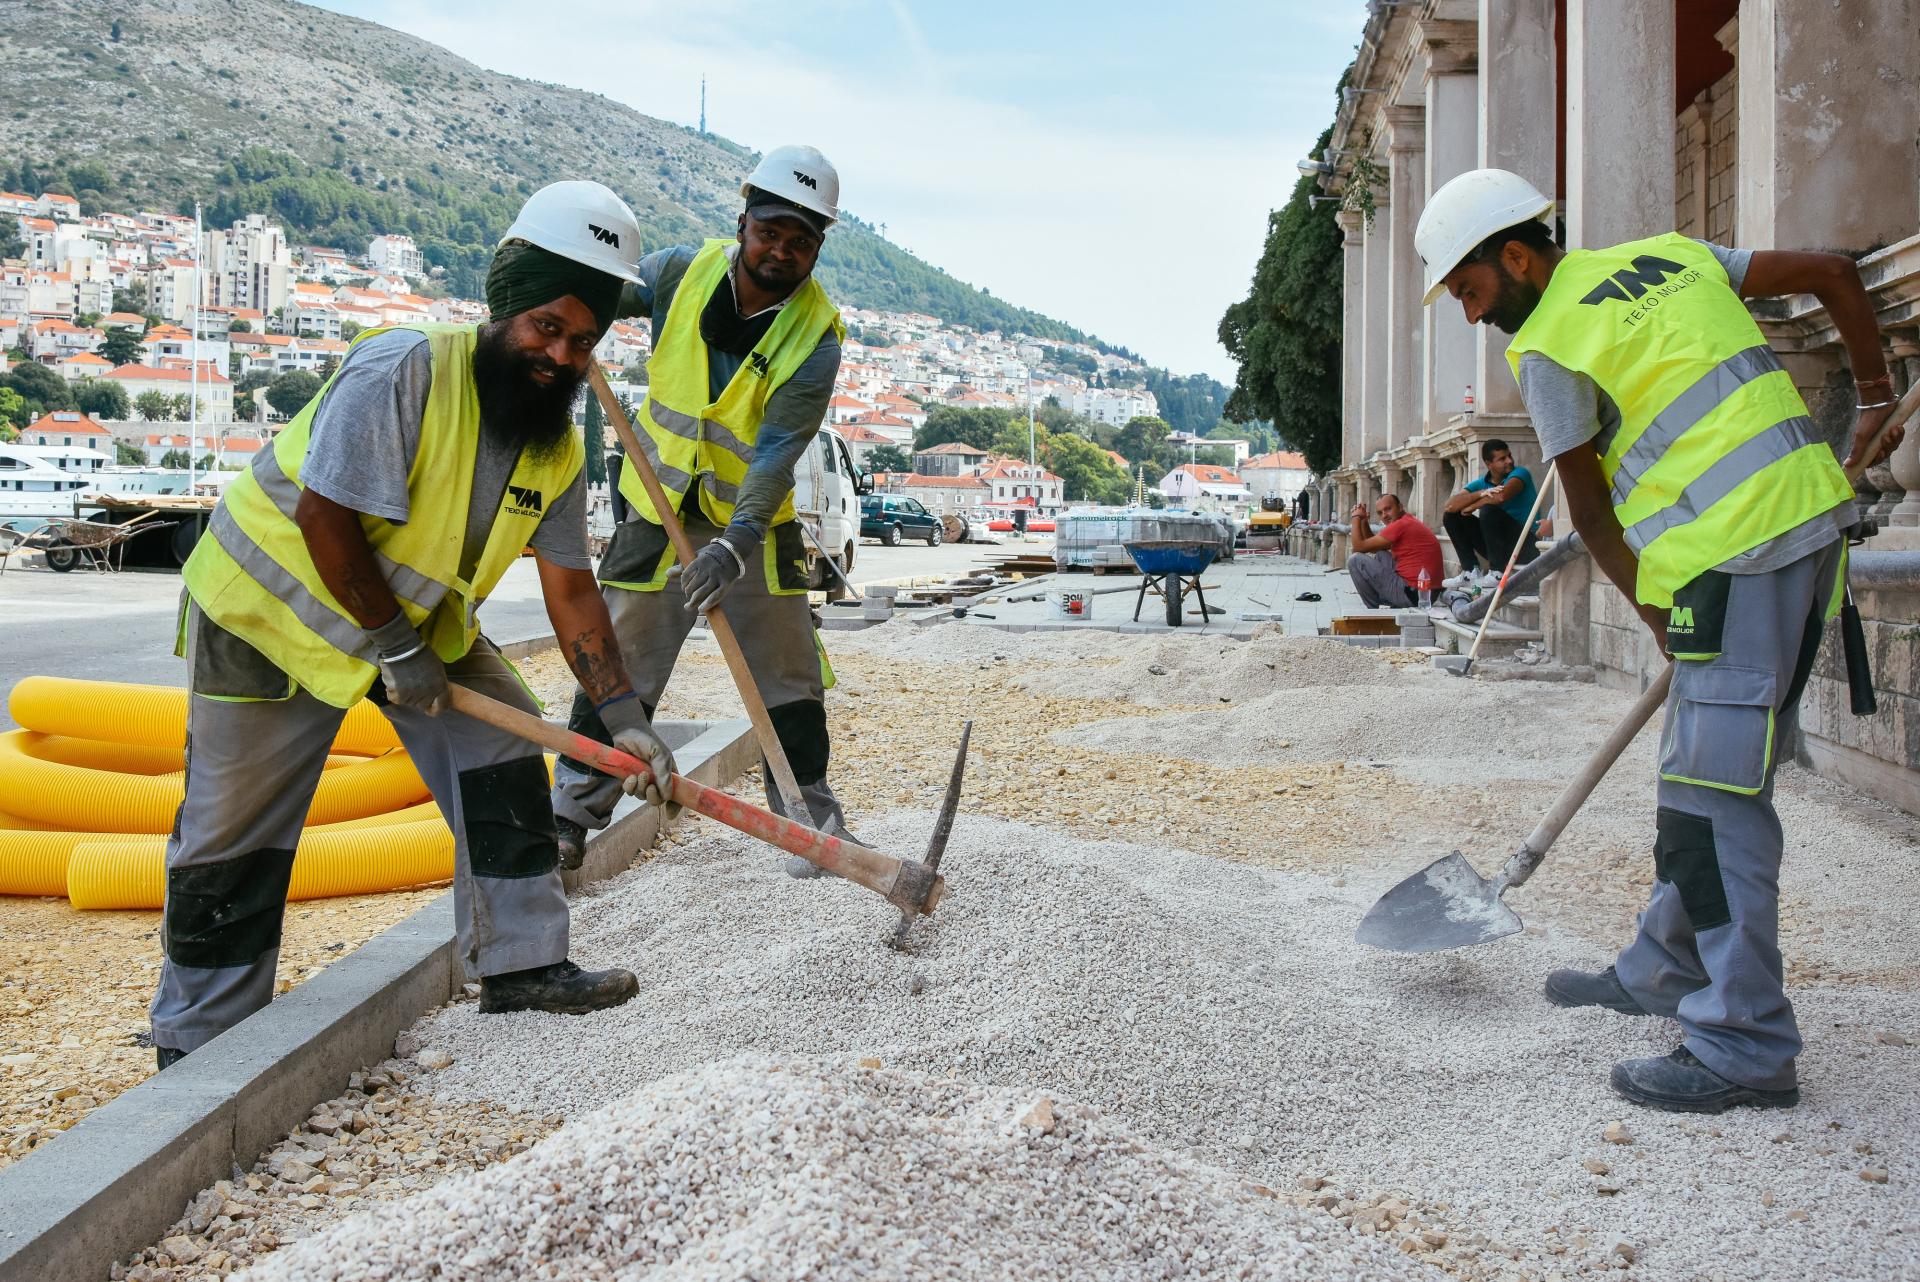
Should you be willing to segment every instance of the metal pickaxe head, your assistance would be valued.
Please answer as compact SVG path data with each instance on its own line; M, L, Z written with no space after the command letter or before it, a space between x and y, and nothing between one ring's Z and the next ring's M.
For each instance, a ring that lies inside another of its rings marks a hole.
M893 948L905 950L909 930L918 915L932 911L940 883L936 875L950 837L959 804L970 738L972 722L969 718L963 724L962 734L948 784L922 866L928 875L929 889L926 899L914 907L903 908L901 919L890 941Z

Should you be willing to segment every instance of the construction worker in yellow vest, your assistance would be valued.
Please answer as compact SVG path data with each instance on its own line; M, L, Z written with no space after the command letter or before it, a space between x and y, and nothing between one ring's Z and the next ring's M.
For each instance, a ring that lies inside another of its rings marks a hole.
M190 664L186 792L167 851L163 970L150 1015L162 1069L271 1000L286 894L308 807L345 711L366 696L380 703L454 834L456 942L460 959L481 984L480 1010L582 1013L626 1001L637 989L628 970L585 971L568 961L568 923L543 755L520 739L447 709L450 683L535 712L538 707L480 628L475 612L528 546L560 645L613 740L665 777L673 763L627 679L586 551L582 440L570 413L593 348L612 321L622 286L633 279L640 232L627 205L599 183L559 182L534 193L500 245L486 281L489 324L403 326L359 335L335 376L228 489L185 568L181 647Z
M623 468L619 491L628 514L618 525L598 571L633 686L651 716L697 615L722 602L811 814L796 817L834 835L848 836L841 808L826 779L829 757L822 670L809 604L805 549L793 502L794 470L826 418L845 332L837 310L812 274L826 234L837 218L839 181L833 166L812 146L783 146L768 152L740 188L745 202L733 238L656 251L639 261L638 282L623 293L620 315L650 317L653 341L639 438L696 551L691 563L681 567L635 470ZM613 781L579 762L563 759L556 768L553 796L563 866L580 860L587 830L605 826L618 795ZM593 700L585 690L576 696L571 728L603 742L608 736ZM786 865L793 876L816 876L817 866L795 856ZM768 805L784 814L781 798L768 782Z
M1676 1018L1685 1040L1670 1056L1620 1061L1611 1071L1612 1088L1636 1104L1672 1111L1719 1112L1731 1106L1790 1107L1799 1102L1795 1060L1802 1043L1785 990L1777 933L1783 834L1772 800L1773 776L1828 619L1837 611L1854 504L1830 434L1816 424L1741 299L1795 293L1815 295L1835 324L1856 377L1849 465L1868 448L1894 403L1872 308L1851 259L1826 253L1733 250L1671 234L1595 250L1561 251L1547 226L1555 203L1514 173L1486 168L1455 177L1431 197L1415 231L1430 303L1451 293L1469 320L1513 334L1507 353L1544 455L1556 463L1568 511L1594 561L1635 606L1661 649L1677 663L1660 744L1654 887L1634 941L1601 973L1556 969L1544 983L1552 1004ZM1874 455L1883 460L1900 442L1896 430Z

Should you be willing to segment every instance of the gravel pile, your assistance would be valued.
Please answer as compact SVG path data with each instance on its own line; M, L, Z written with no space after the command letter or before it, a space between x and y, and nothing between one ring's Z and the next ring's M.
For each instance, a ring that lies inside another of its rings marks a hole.
M1244 642L1205 637L1146 640L1138 637L1124 659L1109 665L1079 662L1046 667L1017 677L1015 684L1034 693L1058 697L1122 700L1148 706L1247 702L1280 692L1325 686L1368 688L1392 683L1450 679L1430 671L1395 669L1370 651L1315 638L1292 638L1268 634Z
M422 1062L449 1063L415 1083L444 1105L485 1100L518 1113L579 1118L648 1082L745 1054L883 1059L886 1066L1084 1102L1187 1155L1240 1172L1467 1278L1540 1277L1622 1267L1660 1278L1887 1278L1920 1269L1920 1203L1909 1175L1920 1152L1920 1002L1910 985L1811 984L1794 991L1810 1045L1800 1064L1806 1103L1792 1114L1744 1112L1710 1120L1643 1113L1613 1098L1604 1078L1613 1059L1667 1052L1678 1038L1667 1022L1548 1007L1536 994L1546 968L1605 963L1607 947L1540 930L1470 952L1412 959L1360 949L1350 937L1361 912L1400 874L1353 873L1354 885L978 818L963 818L949 852L950 894L909 956L877 946L892 914L853 886L787 882L763 849L707 828L576 904L573 956L587 964L630 963L644 978L636 1001L597 1017L481 1016L469 1005L448 1008L417 1026ZM1912 860L1853 851L1792 877L1912 888ZM921 849L931 816L894 814L861 826L882 849ZM1882 937L1874 960L1894 962ZM1894 949L1910 972L1913 948Z
M825 634L829 653L871 653L895 660L939 663L1008 661L1017 663L1066 662L1083 659L1117 658L1133 653L1142 644L1140 635L1099 630L1014 633L953 620L937 624L915 623L909 616L897 615L890 621L871 628Z
M747 1058L660 1081L572 1124L520 1157L353 1219L273 1256L246 1277L326 1282L438 1276L481 1282L525 1278L716 1279L763 1278L854 1279L1159 1278L1353 1280L1443 1279L1445 1275L1377 1242L1357 1238L1226 1175L1148 1146L1099 1113L1028 1090L981 1088L880 1067L786 1064Z
M1341 760L1384 763L1410 782L1440 786L1495 780L1564 781L1590 755L1626 709L1616 692L1572 683L1503 687L1496 691L1434 671L1380 664L1380 683L1325 685L1279 691L1213 711L1115 719L1070 726L1053 733L1056 744L1106 751L1153 754L1224 766Z

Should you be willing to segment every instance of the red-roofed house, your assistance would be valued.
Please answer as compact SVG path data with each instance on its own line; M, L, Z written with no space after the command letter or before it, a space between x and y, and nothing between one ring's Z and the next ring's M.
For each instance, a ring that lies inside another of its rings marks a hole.
M990 502L996 505L1033 506L1043 513L1057 512L1063 504L1064 480L1043 467L1008 458L995 458L974 474L989 487L991 494Z
M849 421L851 425L863 426L882 435L895 445L908 450L912 447L914 431L913 425L905 420L877 412L870 412L855 417Z
M132 401L148 391L160 392L170 397L189 394L190 372L186 367L155 367L137 364L129 364L112 369L103 377L122 386ZM211 364L203 362L197 377L199 407L202 418L217 421L232 418L233 388L230 380Z
M83 379L102 377L114 367L109 360L92 352L79 351L53 361L54 371L68 382L76 382Z
M873 449L883 446L891 446L896 443L890 438L868 427L856 424L842 426L838 430L842 438L847 444L855 465L862 469L869 469L868 455Z
M870 402L842 393L833 395L828 404L829 422L836 425L851 422L862 415L872 412L875 408Z
M1190 501L1211 500L1226 504L1246 504L1249 499L1249 488L1231 468L1210 464L1186 464L1178 467L1161 479L1158 487L1161 493L1170 499Z
M882 492L912 495L934 514L940 516L975 511L991 501L991 491L987 483L974 476L933 476L894 473L888 476Z
M959 442L950 442L917 452L913 456L915 471L920 474L934 476L958 476L972 471L985 465L990 457L988 452Z
M62 318L49 318L37 321L32 326L29 354L36 360L50 364L75 352L95 352L105 340L105 334L98 330L79 327Z
M1303 455L1297 452L1275 451L1249 459L1240 466L1238 475L1248 489L1250 498L1256 502L1270 493L1289 503L1310 483L1312 474Z
M40 446L83 446L112 453L112 435L85 414L77 411L60 410L47 413L21 430L20 444Z

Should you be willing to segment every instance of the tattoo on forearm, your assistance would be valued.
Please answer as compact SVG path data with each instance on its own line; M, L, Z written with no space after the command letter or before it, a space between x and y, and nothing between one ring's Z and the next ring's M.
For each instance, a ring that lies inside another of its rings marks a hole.
M609 637L598 628L589 628L576 635L568 646L569 665L588 697L597 703L620 693L628 684L626 673L617 649Z

